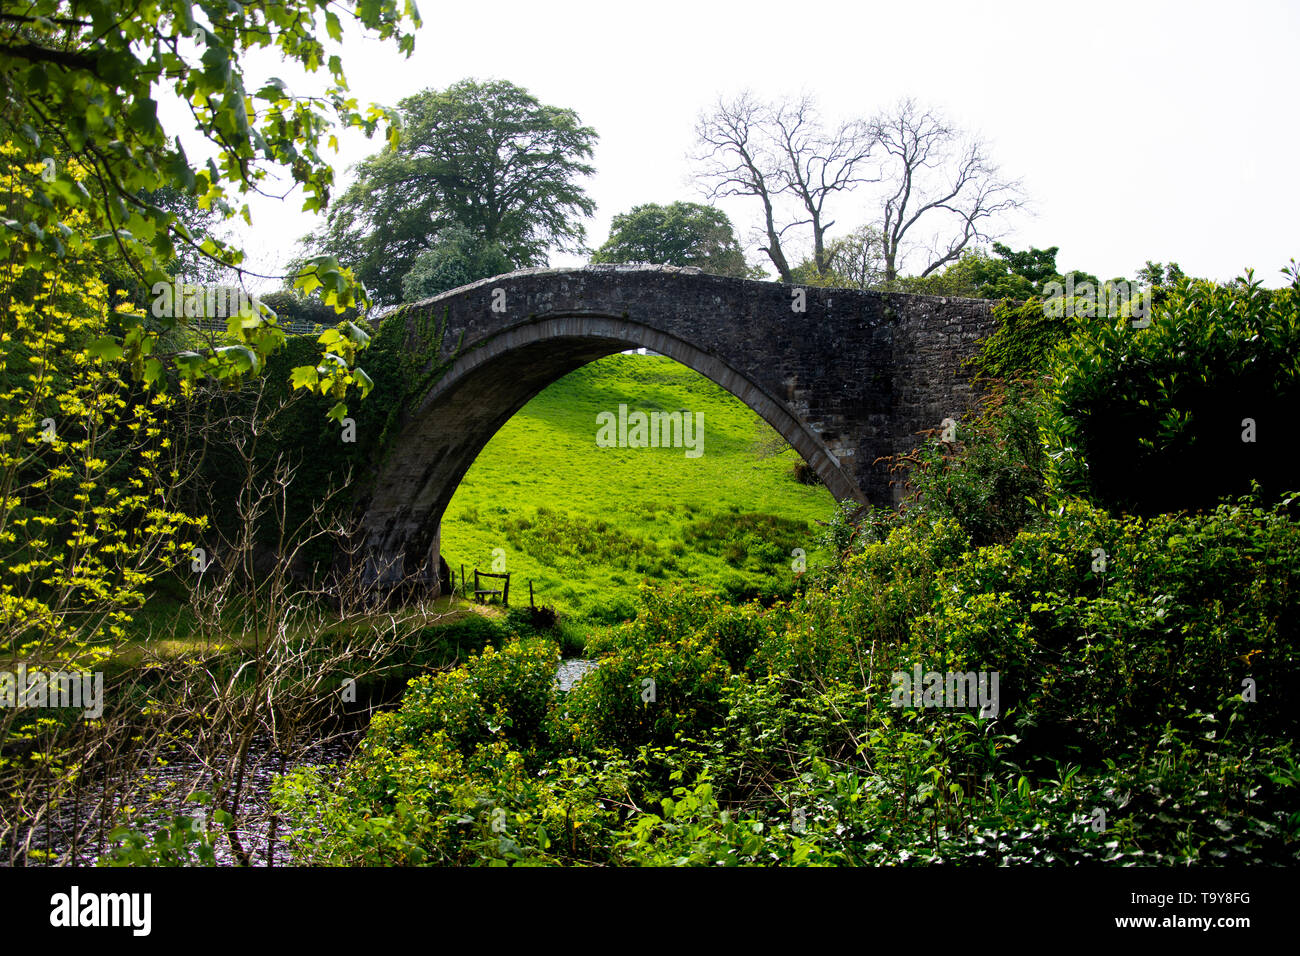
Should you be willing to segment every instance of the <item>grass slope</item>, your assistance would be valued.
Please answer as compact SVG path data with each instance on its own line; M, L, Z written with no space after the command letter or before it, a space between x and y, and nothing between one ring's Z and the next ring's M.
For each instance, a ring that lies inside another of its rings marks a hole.
M736 598L786 593L793 582L792 549L803 548L812 564L819 558L817 521L829 519L835 504L825 487L800 485L789 473L799 456L791 449L761 460L755 452L756 441L774 434L743 403L714 383L667 357L627 354L607 357L571 373L536 396L494 436L464 478L447 511L442 524L442 552L459 580L460 566L488 572L502 555L511 574L512 603L525 604L531 578L540 602L601 622L632 615L637 587L642 581L688 580L718 588ZM596 446L597 414L606 411L617 414L621 402L631 410L703 412L703 455L688 459L683 448L604 448Z

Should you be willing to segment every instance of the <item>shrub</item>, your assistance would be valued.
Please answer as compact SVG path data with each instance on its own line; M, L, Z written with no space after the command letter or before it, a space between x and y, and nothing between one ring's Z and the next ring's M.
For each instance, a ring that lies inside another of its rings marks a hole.
M1057 345L1069 336L1076 322L1072 316L1053 315L1041 298L1034 297L1024 301L1003 300L993 307L993 317L998 320L997 330L980 343L980 352L970 363L981 376L1003 380L1037 379L1050 368L1051 357Z
M489 645L479 654L471 656L464 666L412 680L397 712L374 716L369 737L390 747L417 743L438 732L467 756L475 747L501 735L523 751L544 743L549 712L555 702L555 671L559 657L558 646L545 639L521 639L506 644L498 651Z
M1252 733L1294 733L1300 697L1287 675L1294 670L1300 529L1282 505L1268 512L1245 500L1196 517L1116 518L1078 503L1062 508L1048 528L1022 534L1009 544L972 551L939 575L934 611L916 620L910 653L928 669L997 670L1001 675L1002 710L1017 707L1024 751L1039 758L1112 755L1168 723L1200 713L1213 715L1223 734L1246 677L1271 690L1249 706Z
M736 607L727 607L720 610L702 629L702 635L707 642L715 646L734 671L744 670L764 637L771 633L773 626L779 615L765 615L757 602Z
M1300 413L1300 283L1300 271L1292 264L1289 287L1267 291L1250 274L1229 285L1180 278L1152 314L1148 328L1133 329L1128 321L1097 320L1080 325L1054 359L1055 387L1049 429L1061 490L1086 494L1105 506L1144 514L1209 507L1222 497L1246 493L1253 478L1260 483L1267 501L1277 497L1294 478L1287 432ZM1254 440L1244 441L1248 420L1253 420Z
M692 622L671 636L663 634L659 619L642 615L637 621L623 626L613 640L614 649L601 658L600 666L578 683L568 695L568 714L559 733L584 748L618 747L625 751L642 744L670 744L680 736L703 732L721 721L720 695L730 671L720 651L705 638L694 633L695 627L704 622L702 607L717 608L715 599L703 605L691 595L677 594L664 603L665 619Z
M907 470L903 511L910 517L953 518L975 546L1005 542L1040 519L1047 496L1046 478L1047 464L1040 433L1045 401L1039 393L1000 386L993 392L974 421L957 426L954 443L931 440L910 455L897 458L896 463Z

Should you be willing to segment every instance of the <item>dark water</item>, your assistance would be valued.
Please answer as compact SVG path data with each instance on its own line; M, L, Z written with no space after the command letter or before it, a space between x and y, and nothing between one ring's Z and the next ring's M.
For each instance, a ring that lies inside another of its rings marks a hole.
M138 809L129 826L150 835L178 814L205 821L211 809L185 797L197 790L211 791L211 774L202 762L191 756L167 761L162 765L134 771L124 780L98 780L85 784L79 806L67 801L38 826L29 845L32 850L49 851L54 863L93 866L111 844L103 838L114 825L126 821L121 809L128 806ZM342 768L365 730L361 729L310 744L297 759L287 760L264 740L255 740L249 749L240 798L240 813L235 833L253 866L268 866L270 798L273 781L284 772L312 766L327 770ZM217 865L234 866L237 861L229 839L217 828L213 828ZM106 797L118 811L112 824L102 825L91 813ZM277 840L274 865L292 864L285 847ZM293 821L280 821L277 832L283 834ZM78 845L72 853L74 837Z
M276 839L273 858L268 855L272 783L283 773L313 767L327 772L341 770L366 730L362 726L346 733L311 743L299 757L287 761L265 740L255 741L249 752L240 803L240 820L234 831L252 866L290 865L294 862L282 841ZM137 771L116 796L117 806L128 805L145 810L133 823L134 828L149 833L178 813L204 820L209 809L184 799L192 791L210 789L211 777L202 763L192 758L178 758L162 766ZM79 822L83 833L71 864L93 866L107 847L99 839L99 828L88 838L84 832L89 817L66 805L40 826L31 844L34 849L49 850L57 860L65 857L73 845L75 825ZM572 657L561 661L555 674L560 691L568 692L578 680L597 666L596 661ZM238 862L229 840L219 834L214 847L218 866L233 866ZM96 806L108 788L106 782L90 783L82 805ZM283 834L293 827L293 821L281 819L275 833Z

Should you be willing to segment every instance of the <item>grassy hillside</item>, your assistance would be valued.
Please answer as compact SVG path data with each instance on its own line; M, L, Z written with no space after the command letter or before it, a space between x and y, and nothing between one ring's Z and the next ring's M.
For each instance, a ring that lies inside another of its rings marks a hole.
M601 621L631 614L640 581L689 580L712 585L737 598L787 592L793 581L791 550L803 548L811 565L821 557L816 541L835 504L825 487L801 485L790 474L799 457L792 449L760 460L755 443L776 434L730 393L666 356L614 355L577 370L539 394L493 437L458 488L442 524L442 551L451 568L491 570L498 547L512 576L512 603L526 603L529 578L542 602ZM597 414L608 411L617 415L620 403L633 410L703 412L703 454L687 458L684 448L597 447Z

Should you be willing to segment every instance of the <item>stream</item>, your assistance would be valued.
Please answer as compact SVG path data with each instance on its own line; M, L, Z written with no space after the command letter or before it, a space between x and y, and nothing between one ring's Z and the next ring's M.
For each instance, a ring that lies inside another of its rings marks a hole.
M208 810L195 803L182 803L181 796L195 788L202 789L208 778L200 761L191 756L175 759L162 766L136 771L125 788L131 795L117 794L118 805L128 802L135 806L151 805L147 818L161 823L179 808L191 815ZM279 775L282 761L268 739L255 740L249 750L242 802L241 823L235 830L253 866L268 866L268 820L272 785ZM353 730L311 743L297 758L284 763L285 772L314 767L332 776L342 769L366 731L364 725ZM40 826L32 847L49 850L57 858L68 852L74 839L75 824L79 821L83 828L90 819L89 813L65 807ZM571 657L560 662L555 675L559 689L567 693L579 679L597 666L597 661ZM102 851L97 828L92 835L82 835L83 845L78 848L72 865L94 866ZM220 838L213 842L218 867L237 864L228 839ZM110 783L96 780L85 788L92 806L103 796ZM292 865L294 861L282 843L275 847L273 865ZM281 821L279 834L292 827L293 820Z

